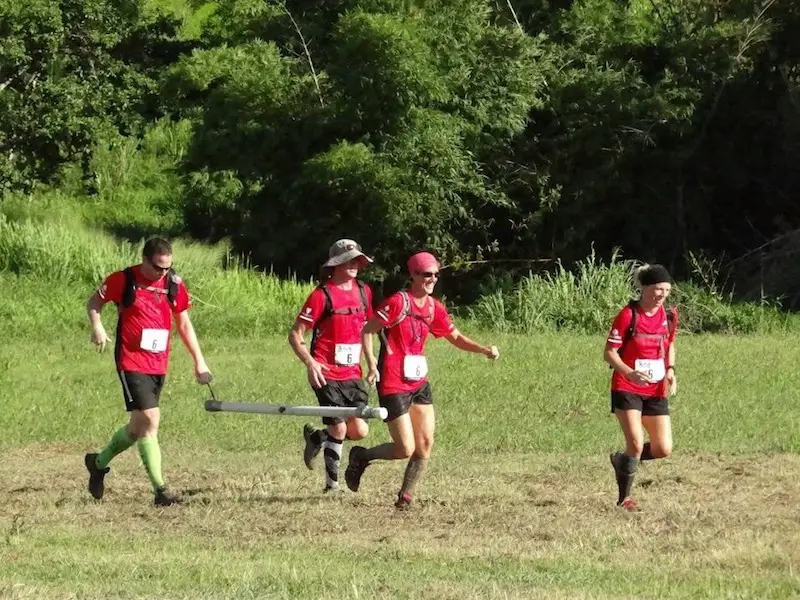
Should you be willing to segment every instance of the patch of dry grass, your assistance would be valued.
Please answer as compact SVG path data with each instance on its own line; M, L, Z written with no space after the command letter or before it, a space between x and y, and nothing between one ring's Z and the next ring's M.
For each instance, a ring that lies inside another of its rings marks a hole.
M398 514L391 504L402 473L402 463L382 464L368 468L359 494L344 492L333 497L320 494L321 473L309 473L302 464L299 447L279 457L266 453L194 453L168 448L170 482L187 495L186 506L154 509L145 477L134 452L115 460L104 500L97 503L88 496L80 449L67 446L36 446L7 451L0 473L6 485L0 493L0 529L4 534L0 572L4 596L26 598L44 590L48 597L186 597L222 597L597 598L601 597L718 598L784 598L800 593L797 568L800 563L800 457L792 454L746 457L688 454L643 466L637 485L642 511L628 514L614 507L613 475L602 456L520 454L497 457L441 457L433 462L413 511Z

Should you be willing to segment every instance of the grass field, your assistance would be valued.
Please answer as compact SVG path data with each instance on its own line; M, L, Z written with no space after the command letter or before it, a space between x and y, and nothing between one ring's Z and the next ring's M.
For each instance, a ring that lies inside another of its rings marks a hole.
M83 331L44 338L15 338L0 346L0 386L4 405L0 417L0 597L18 598L800 598L800 426L796 398L800 383L800 336L684 336L679 339L679 396L672 402L676 450L672 459L643 464L634 489L643 510L627 514L614 508L615 486L606 453L622 443L607 401L608 371L600 360L602 337L573 335L521 336L475 334L500 346L503 356L496 365L438 342L430 348L438 426L433 460L410 513L397 514L392 506L404 464L378 464L367 471L359 493L322 496L322 471L307 472L301 460L301 418L205 413L201 407L208 393L194 383L185 350L177 348L164 396L161 438L167 481L189 498L187 505L156 510L136 451L129 451L113 461L104 501L94 502L85 490L84 452L102 446L125 417L110 354L96 355ZM274 336L262 340L216 337L202 339L219 398L310 404L313 399L284 339ZM387 440L384 424L372 421L371 444Z

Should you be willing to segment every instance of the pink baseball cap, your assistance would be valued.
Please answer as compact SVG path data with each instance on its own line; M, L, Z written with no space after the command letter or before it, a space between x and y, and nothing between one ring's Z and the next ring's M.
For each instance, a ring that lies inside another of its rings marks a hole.
M407 264L408 269L411 274L422 272L426 272L439 269L439 261L434 255L427 251L423 251L414 254L408 259Z

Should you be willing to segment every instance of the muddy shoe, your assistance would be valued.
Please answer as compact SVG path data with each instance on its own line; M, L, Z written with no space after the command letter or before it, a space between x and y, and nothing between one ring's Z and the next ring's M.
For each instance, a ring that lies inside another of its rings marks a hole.
M403 511L410 510L413 498L408 492L403 492L398 495L398 499L395 503L395 508L398 510Z
M181 504L182 500L180 496L164 487L162 487L155 492L154 503L155 506L170 506L176 504Z
M89 473L88 489L93 497L96 499L102 499L104 492L104 477L111 470L108 467L101 469L96 465L97 453L87 453L85 456L85 465Z
M624 479L619 466L619 458L621 457L621 453L617 452L610 453L610 461L614 469L616 481L618 488L619 497L624 497L624 486ZM619 500L617 505L621 505L622 501L623 500Z
M322 445L314 441L313 436L315 430L310 424L305 424L303 430L303 434L305 442L304 455L304 460L305 464L309 470L313 470L313 461L319 453Z
M353 492L357 492L359 488L362 475L369 463L364 458L365 448L360 446L354 446L350 449L349 456L349 463L345 471L345 480L348 488Z

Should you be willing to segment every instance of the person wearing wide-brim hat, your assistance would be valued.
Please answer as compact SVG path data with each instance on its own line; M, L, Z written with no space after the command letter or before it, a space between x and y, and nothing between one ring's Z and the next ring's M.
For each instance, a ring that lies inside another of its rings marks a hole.
M353 240L347 239L340 239L329 248L329 257L322 267L329 268L336 267L357 259L359 259L361 266L373 263L373 259L363 253L361 246Z
M677 383L675 375L675 340L678 316L675 308L666 308L665 303L671 291L672 281L667 269L660 265L643 265L634 272L634 284L640 291L640 297L624 306L614 320L605 345L604 358L614 371L611 380L611 409L619 421L625 440L625 451L610 454L618 488L617 506L630 510L638 508L636 500L631 497L631 489L639 461L666 458L671 455L673 445L668 396L676 393ZM649 442L644 443L644 430L649 434Z
M368 404L367 386L362 376L361 362L362 350L361 330L372 314L372 292L369 286L358 280L359 271L374 261L363 252L359 244L349 239L340 239L330 247L327 261L323 265L323 281L307 298L289 334L289 344L306 367L308 380L321 406L359 407ZM315 429L310 425L305 425L303 433L305 442L304 459L306 466L311 470L316 456L324 447L326 492L339 490L338 473L344 439L359 440L368 434L368 426L363 419L352 417L346 421L335 417L323 417L324 429ZM310 329L313 333L310 347L306 347L305 336Z

